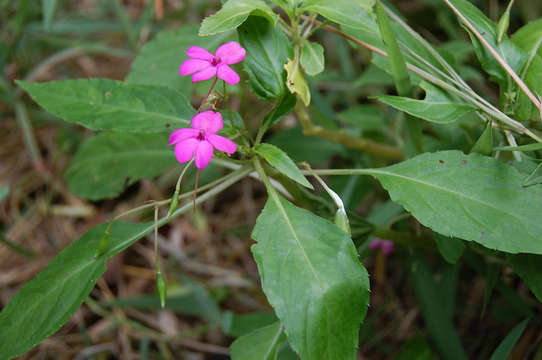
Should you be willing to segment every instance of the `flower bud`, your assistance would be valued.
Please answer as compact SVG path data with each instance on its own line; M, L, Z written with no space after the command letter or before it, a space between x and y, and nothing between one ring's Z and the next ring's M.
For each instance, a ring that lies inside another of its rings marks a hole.
M164 308L165 306L165 302L167 294L167 284L164 277L160 271L159 271L157 272L156 273L156 286L158 294L160 299L161 307Z
M335 223L338 227L344 231L350 236L351 234L351 230L348 218L346 213L344 209L343 208L339 208L336 213L335 216Z

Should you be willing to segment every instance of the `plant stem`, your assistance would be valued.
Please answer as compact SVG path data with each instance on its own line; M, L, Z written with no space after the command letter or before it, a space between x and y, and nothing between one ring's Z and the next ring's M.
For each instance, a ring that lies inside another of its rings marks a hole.
M201 103L197 110L197 114L198 113L200 112L202 108L206 103L217 82L218 78L216 75L211 86L209 90L204 98Z
M141 211L150 208L157 206L161 206L169 204L172 200L171 198L159 201L153 201L147 204L143 205L133 208L114 217L112 221L118 220L118 219ZM241 166L235 164L231 164L236 166L233 172L225 176L197 189L197 192L201 192L213 187L234 177L242 170L247 167L242 168ZM192 197L195 191L190 191L179 195L178 199L180 200Z
M487 101L476 94L476 99L442 80L407 62L408 69L428 81L440 87L449 91L473 104L489 115L509 126L515 131L521 134L527 135L538 142L542 142L542 138L535 134L519 122L509 117L487 102ZM332 32L372 51L382 56L387 57L387 53L381 49L380 49L348 35L328 25L325 25L321 27L328 31Z
M448 0L443 0L456 14L486 48L512 78L520 88L529 98L539 110L542 106L542 105L523 81L497 52L477 30L459 10Z
M404 158L403 152L398 148L388 145L378 143L369 139L354 137L341 130L329 130L317 125L313 125L311 121L308 113L302 102L298 100L295 108L295 112L303 129L305 135L322 137L332 142L343 144L347 147L364 151L371 154L390 159L400 160Z
M232 173L230 177L203 194L197 198L196 203L197 205L216 195L247 176L254 169L250 166L246 166ZM170 222L174 218L186 212L192 208L193 204L189 202L172 213L170 217L165 216L157 221L157 226L160 227ZM108 256L111 257L119 253L127 245L124 243L119 243L114 247L108 248ZM156 225L153 223L134 236L140 238L152 232ZM159 203L169 202L169 199ZM133 241L132 239L127 239L128 242ZM154 207L154 204L150 205Z

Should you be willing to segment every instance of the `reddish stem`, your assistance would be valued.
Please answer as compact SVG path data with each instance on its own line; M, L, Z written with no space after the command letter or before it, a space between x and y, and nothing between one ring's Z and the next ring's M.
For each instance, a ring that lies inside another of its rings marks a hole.
M199 113L205 103L207 102L208 98L209 97L217 82L218 78L215 76L214 80L208 92L202 101L197 111L197 113Z

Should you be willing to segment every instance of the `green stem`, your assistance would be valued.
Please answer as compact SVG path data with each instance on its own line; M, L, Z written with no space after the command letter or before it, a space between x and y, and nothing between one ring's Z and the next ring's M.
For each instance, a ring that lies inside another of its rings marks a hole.
M118 220L118 219L141 211L147 209L152 208L156 206L160 207L169 204L172 200L171 198L159 201L153 201L150 203L133 208L114 217L112 221ZM220 184L229 180L237 176L246 166L243 168L240 166L235 164L235 171L225 176L197 189L198 193L219 185ZM192 197L195 191L190 191L179 195L178 199L180 200ZM173 212L170 216L175 213Z
M230 177L203 194L196 199L196 204L199 204L218 194L237 182L246 177L249 173L253 171L253 167L247 166L232 173L233 176ZM157 226L153 223L136 235L138 239L152 232L156 226L160 227L170 222L174 218L186 212L192 208L193 204L189 202L172 213L170 217L165 216L156 222ZM108 250L108 256L111 257L119 253L125 245L124 243L118 243L116 247L113 247ZM169 201L168 199L163 201Z

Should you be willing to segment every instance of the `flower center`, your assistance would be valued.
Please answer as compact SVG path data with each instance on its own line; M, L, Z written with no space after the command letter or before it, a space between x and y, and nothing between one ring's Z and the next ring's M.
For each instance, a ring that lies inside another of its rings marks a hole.
M205 140L205 132L204 130L200 130L198 135L197 138L200 142L201 141Z
M218 57L216 56L212 59L211 63L213 66L217 66L221 61L222 60Z

